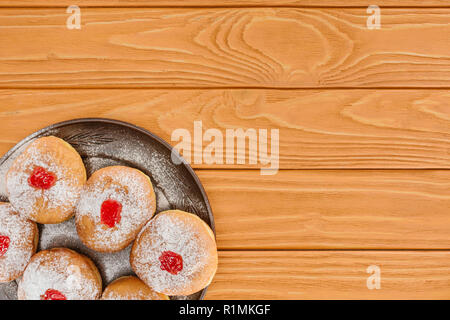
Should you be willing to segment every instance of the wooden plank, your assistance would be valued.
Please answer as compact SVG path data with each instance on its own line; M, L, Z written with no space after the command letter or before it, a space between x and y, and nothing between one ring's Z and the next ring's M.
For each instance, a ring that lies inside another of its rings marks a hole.
M370 30L366 27L368 16L365 8L349 9L240 8L236 9L126 9L88 8L82 11L82 30L68 30L65 23L69 16L64 9L1 9L0 14L1 37L0 42L0 86L4 88L21 87L264 87L296 88L328 87L450 87L450 9L385 9L382 13L382 29Z
M227 128L256 128L279 129L279 145L280 169L351 168L450 168L450 110L448 102L450 97L449 91L433 90L244 90L0 90L0 155L5 153L20 140L35 131L53 123L76 118L89 117L105 117L126 121L148 129L174 145L179 142L171 140L172 132L179 128L186 128L194 138L193 122L201 119L204 129L217 128L225 135ZM192 164L197 168L256 168L262 165L249 165L248 157L245 165L211 164Z
M373 1L363 0L348 0L344 1L334 0L76 0L77 6L84 7L96 6L107 7L158 7L162 6L167 7L193 7L242 6L252 6L271 7L276 6L325 7L329 6L336 7L353 7L357 6L366 7L373 4ZM28 7L47 7L68 6L73 5L74 0L0 0L0 7L17 7L21 6ZM377 0L377 5L381 7L389 6L400 7L448 7L448 2L444 0Z
M281 171L276 176L260 176L259 171L202 170L197 172L210 200L216 220L218 246L222 249L433 249L450 249L450 217L449 213L450 201L450 171L418 170L312 170L299 171L295 170Z
M415 252L411 251L391 252L350 251L346 252L272 252L268 251L260 252L220 252L219 259L219 270L206 295L206 299L450 299L450 252ZM370 275L366 271L370 265L380 266L381 288L371 290L367 289L367 279Z

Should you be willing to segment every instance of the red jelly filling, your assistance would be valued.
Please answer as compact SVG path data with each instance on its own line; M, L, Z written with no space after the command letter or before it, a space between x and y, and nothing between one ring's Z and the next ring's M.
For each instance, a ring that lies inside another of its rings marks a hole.
M57 179L55 174L51 172L49 172L45 169L41 167L38 166L34 168L34 169L28 180L29 185L35 188L40 189L45 189L43 190L49 189L55 184Z
M164 251L159 258L159 260L161 263L161 269L166 271L174 275L177 275L183 268L183 260L181 256L181 255L171 251Z
M101 223L107 225L107 226L112 228L113 227L118 223L119 223L121 219L121 215L122 207L121 203L115 200L109 199L105 201L104 201L101 206Z
M67 300L67 299L60 291L52 289L48 289L43 296L42 294L41 296L41 300Z
M7 236L1 236L0 234L0 257L2 257L7 251L9 247L10 242L10 238Z

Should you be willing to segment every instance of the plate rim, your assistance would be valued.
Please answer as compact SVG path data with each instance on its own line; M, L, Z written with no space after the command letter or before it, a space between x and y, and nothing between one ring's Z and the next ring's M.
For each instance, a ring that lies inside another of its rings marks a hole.
M26 143L45 132L58 128L73 124L98 122L103 123L107 123L125 127L134 130L138 131L146 135L160 143L170 151L174 148L166 141L157 135L144 128L125 121L107 118L95 117L90 117L86 118L77 118L63 121L52 124L38 130L28 135L17 143L0 158L0 166L15 152ZM205 190L200 180L191 165L179 154L178 155L183 161L178 165L183 165L188 171L194 179L195 183L199 189L204 200L210 221L210 226L216 239L215 220L209 200ZM199 300L204 300L209 285L203 289Z

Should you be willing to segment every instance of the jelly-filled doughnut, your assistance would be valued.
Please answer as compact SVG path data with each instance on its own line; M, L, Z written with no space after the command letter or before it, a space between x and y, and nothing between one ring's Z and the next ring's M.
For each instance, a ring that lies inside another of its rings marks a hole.
M102 295L102 300L169 300L169 297L163 294L155 292L150 288L142 281L136 277L132 276L126 276L118 279L109 284L105 289Z
M75 206L79 198L82 188L86 181L86 171L80 156L73 147L61 139L50 136L34 140L13 163L6 175L6 187L10 203L19 214L38 223L49 224L59 223L68 219L73 215Z
M208 225L196 215L178 210L169 210L158 214L144 227L133 245L130 257L130 261L133 269L140 279L155 291L169 295L188 295L196 292L209 285L217 269L218 260L216 244L214 234Z
M0 202L0 282L9 282L21 276L35 251L37 247L39 235L37 225L33 222L17 214L9 203L4 203Z
M121 166L113 166L98 170L89 178L82 192L76 211L76 224L78 233L83 243L91 249L102 252L113 252L121 250L128 246L136 237L141 229L152 217L156 208L155 194L149 177L137 169Z
M18 296L19 300L94 300L100 298L102 291L102 280L97 268L90 259L69 249L63 248L52 249L41 251L33 256L23 275L18 285Z

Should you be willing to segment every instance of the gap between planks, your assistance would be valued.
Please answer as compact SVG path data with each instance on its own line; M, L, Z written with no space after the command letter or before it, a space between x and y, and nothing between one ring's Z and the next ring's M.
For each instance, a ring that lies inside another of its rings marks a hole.
M312 6L300 5L222 5L211 5L171 6L167 5L161 6L152 6L150 5L146 6L142 5L136 6L129 5L125 6L116 5L112 6L99 6L81 5L80 8L99 9L115 9L113 8L122 9L257 9L261 8L300 9L363 9L369 7L366 5L344 6L322 6L316 5ZM381 9L448 9L450 6L441 5L437 6L419 6L409 5L405 6L391 5L380 6ZM3 4L0 4L0 9L52 9L65 8L69 5L61 5L43 6L39 5L33 6L11 6Z
M171 90L177 91L190 90L202 90L206 91L219 90L254 90L289 91L314 91L350 90L348 91L357 90L384 90L388 91L403 90L449 90L450 87L409 87L405 86L393 87L288 87L242 86L231 86L209 87L188 86L184 87L145 87L139 86L135 87L121 86L70 86L64 87L60 86L56 87L16 87L0 86L0 90L10 90L25 91L33 90L37 91L46 90L58 91L65 90L143 90L148 91Z
M269 253L274 252L331 252L329 253L336 252L359 252L363 251L372 252L450 252L450 248L448 249L435 249L431 248L427 249L413 249L409 248L387 249L358 248L346 249L320 249L322 248L314 249L292 249L288 248L284 249L283 248L277 249L246 249L234 248L236 249L231 248L227 249L228 248L218 248L218 252L265 252Z

